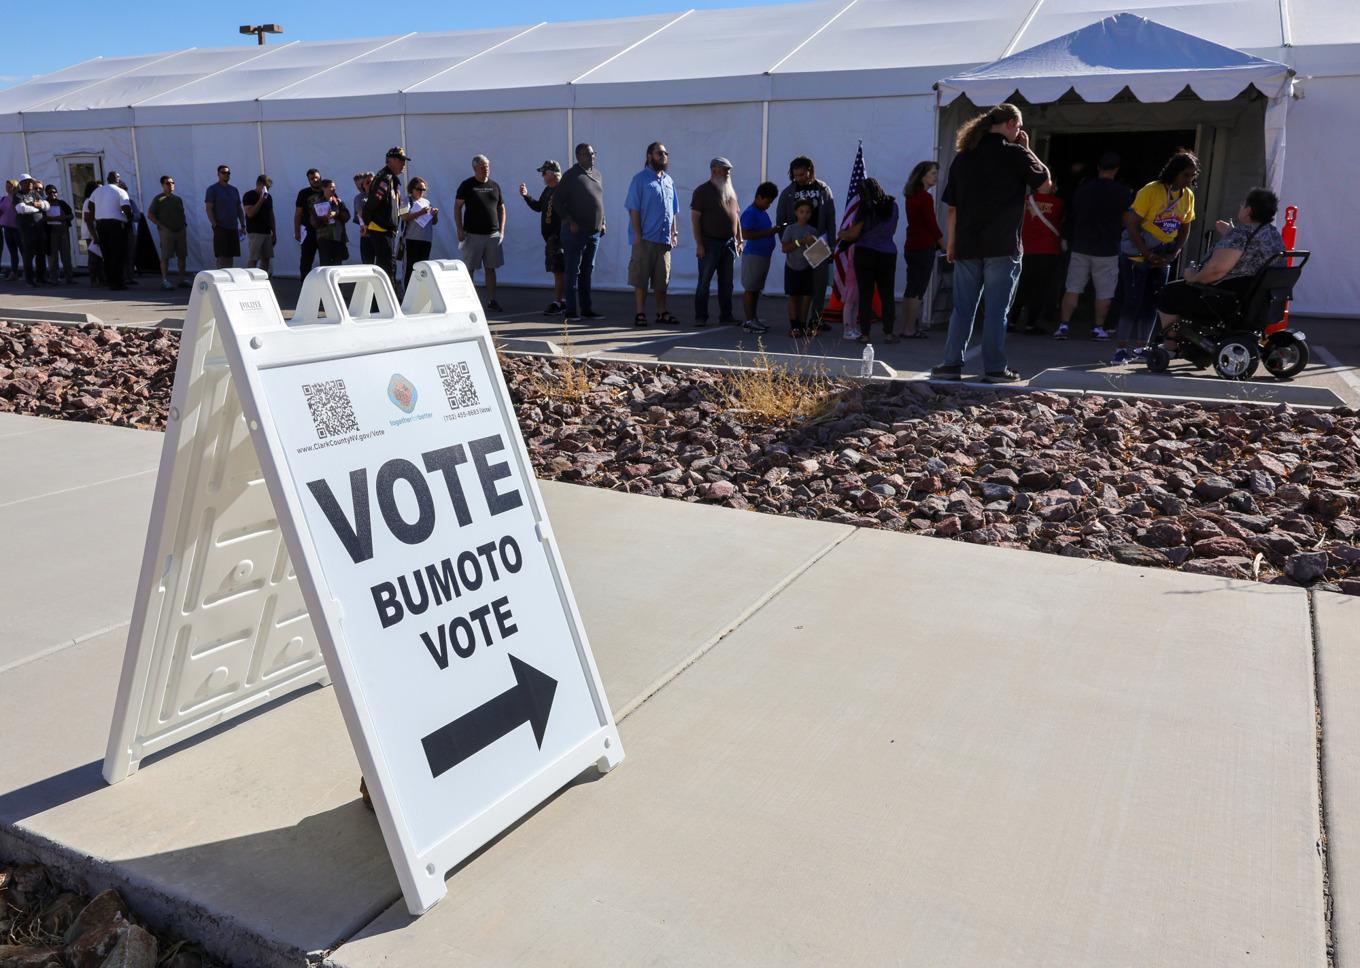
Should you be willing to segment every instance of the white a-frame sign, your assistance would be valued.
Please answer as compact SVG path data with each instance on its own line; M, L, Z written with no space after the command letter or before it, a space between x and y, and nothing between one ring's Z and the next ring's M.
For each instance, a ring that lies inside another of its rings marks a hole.
M422 913L444 895L447 872L592 765L605 773L623 758L619 737L541 499L477 295L461 262L420 262L400 308L385 274L371 266L327 267L308 275L292 322L286 324L265 274L254 269L200 272L186 319L155 498L104 773L110 783L127 777L144 757L294 689L332 681L410 912Z

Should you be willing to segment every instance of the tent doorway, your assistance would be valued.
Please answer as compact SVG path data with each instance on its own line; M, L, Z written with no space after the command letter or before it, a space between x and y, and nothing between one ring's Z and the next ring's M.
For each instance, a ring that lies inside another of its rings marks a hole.
M1099 157L1110 150L1121 157L1119 180L1135 190L1157 177L1166 161L1179 149L1196 150L1197 131L1192 129L1134 132L1123 130L1072 133L1058 132L1044 137L1038 152L1048 165L1064 199L1068 199L1081 182L1095 176Z

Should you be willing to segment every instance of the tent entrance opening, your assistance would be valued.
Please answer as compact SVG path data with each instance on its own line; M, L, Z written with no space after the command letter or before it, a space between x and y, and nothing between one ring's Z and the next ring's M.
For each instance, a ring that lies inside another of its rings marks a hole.
M1117 131L1066 133L1053 133L1046 138L1046 160L1062 196L1067 199L1080 183L1096 174L1098 160L1102 154L1113 151L1121 157L1121 166L1117 178L1135 190L1156 178L1169 158L1179 149L1195 150L1198 132L1192 128L1183 130L1145 131L1133 132L1125 130Z

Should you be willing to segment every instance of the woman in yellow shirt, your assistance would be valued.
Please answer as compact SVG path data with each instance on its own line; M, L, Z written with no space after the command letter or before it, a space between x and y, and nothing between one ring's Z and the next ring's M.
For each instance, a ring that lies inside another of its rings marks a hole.
M1111 363L1124 363L1141 354L1150 335L1159 293L1168 280L1170 267L1180 255L1190 225L1195 219L1194 195L1191 186L1200 171L1198 157L1183 149L1171 157L1156 180L1145 185L1137 194L1125 218L1125 230L1119 262L1123 301L1117 331L1118 347ZM1129 351L1130 339L1136 340L1137 350Z

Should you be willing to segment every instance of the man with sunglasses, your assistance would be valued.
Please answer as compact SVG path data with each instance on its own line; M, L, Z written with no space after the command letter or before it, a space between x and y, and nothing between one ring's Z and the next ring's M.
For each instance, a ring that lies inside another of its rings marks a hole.
M667 292L671 266L671 251L678 242L678 201L673 180L668 173L669 157L665 144L654 142L647 148L646 167L635 175L628 190L625 206L630 218L629 232L631 247L628 275L635 297L635 327L646 327L645 301L649 282L655 294L658 325L674 325L679 322L667 311Z
M205 209L213 234L213 248L217 269L231 268L236 257L240 256L240 240L245 234L245 216L238 190L230 184L231 171L228 165L219 165L217 171L217 182L209 186L205 193Z
M162 290L174 289L168 278L170 260L177 257L179 266L179 286L187 288L189 284L185 277L185 265L187 254L187 220L183 201L175 192L175 179L167 174L160 177L162 192L154 197L146 213L148 219L158 232Z

